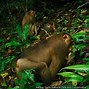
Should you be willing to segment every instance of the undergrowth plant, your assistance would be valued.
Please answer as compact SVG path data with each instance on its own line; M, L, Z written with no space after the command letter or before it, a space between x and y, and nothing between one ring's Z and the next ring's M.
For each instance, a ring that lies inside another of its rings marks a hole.
M73 46L73 53L76 57L77 56L77 60L84 61L85 61L85 62L81 64L79 63L77 63L77 64L66 67L65 67L60 71L66 70L66 71L58 73L58 75L60 75L68 79L65 80L65 83L72 83L72 85L76 87L76 85L77 87L79 83L81 83L89 82L89 57L84 56L83 58L83 55L87 55L85 53L85 51L82 51L86 48L85 47L89 46L89 44L86 42L89 38L88 34L89 36L89 32L81 31L77 33L73 35L72 36L72 37L75 42L75 44ZM79 52L77 53L78 55L75 55L76 52ZM83 86L82 84L80 85Z
M34 73L33 75L34 70L30 69L31 70L26 70L23 72L19 72L19 75L21 75L21 79L16 79L15 82L16 86L12 89L36 89L36 88L41 86L43 84L39 82L35 82ZM11 89L13 88L9 88L7 89Z

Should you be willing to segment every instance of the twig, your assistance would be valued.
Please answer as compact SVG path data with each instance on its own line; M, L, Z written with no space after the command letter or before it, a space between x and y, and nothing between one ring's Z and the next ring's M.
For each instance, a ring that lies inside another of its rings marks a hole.
M79 6L78 9L88 4L89 4L89 2L88 2L84 3L84 4Z

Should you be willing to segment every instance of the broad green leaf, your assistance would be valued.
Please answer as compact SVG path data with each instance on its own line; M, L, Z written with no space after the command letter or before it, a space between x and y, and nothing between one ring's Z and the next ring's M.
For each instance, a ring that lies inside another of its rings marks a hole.
M63 73L58 73L58 75L60 75L64 77L67 77L75 79L77 78L79 81L83 80L83 77L79 75L72 72L61 72Z
M85 64L81 64L77 65L74 65L62 68L65 69L70 69L78 71L83 71L87 72L85 71L89 72L89 65Z
M69 78L65 81L67 82L65 83L72 82L72 83L75 87L77 84L77 82L84 82L85 81L83 77L80 75L76 74L72 72L61 72L63 73L58 73L58 75L60 75L64 77L65 77Z
M65 82L67 83L72 82L73 87L74 86L77 86L78 82L77 77L76 79L72 78L70 79L69 79Z
M71 82L85 82L85 79L83 78L77 77L73 77L71 78L67 80L66 79L66 83Z
M74 38L87 34L86 33L85 31L79 31L81 32L77 32L77 33L72 35L73 39Z
M72 77L65 82L74 82L72 81L76 82L74 81L79 82L84 82L85 81L83 77L75 76L77 77Z

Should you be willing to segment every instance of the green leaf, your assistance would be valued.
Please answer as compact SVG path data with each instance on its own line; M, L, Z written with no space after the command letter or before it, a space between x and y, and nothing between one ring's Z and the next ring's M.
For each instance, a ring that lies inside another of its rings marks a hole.
M1 38L0 37L0 42L4 42L5 40Z
M19 46L20 44L18 41L14 40L11 41L5 44L5 47L14 46Z
M35 84L36 88L41 86L43 83L36 82Z
M78 76L70 78L69 81L74 82L72 81L83 82L85 81L83 77L78 75Z
M22 37L22 32L21 27L22 26L18 25L16 27L16 32L17 32L19 37Z
M83 42L88 39L89 39L89 37L85 35L88 33L87 32L81 31L73 35L72 36L73 39L76 43Z
M7 86L6 82L4 82L3 81L2 86Z
M41 38L38 36L30 36L30 40L37 40Z
M12 89L21 89L19 88L21 87L17 86Z
M83 71L87 72L85 71L89 72L89 65L85 64L82 64L78 65L74 65L62 68L65 69L70 69L78 71Z
M72 72L61 72L63 73L58 73L58 75L60 75L64 77L65 77L69 78L65 81L67 82L65 83L72 82L72 85L76 86L77 84L77 82L84 82L85 81L83 77L80 75L76 74Z
M89 28L89 16L86 16L86 21L85 19L86 24L85 22L85 28Z
M79 75L72 72L61 72L63 73L58 73L58 75L60 75L64 77L67 77L75 79L76 79L77 77L78 81L82 81L83 79L83 77Z
M29 26L30 25L26 24L23 29L23 31L22 36L24 40L26 40L29 34Z
M89 61L89 58L83 58L83 60Z
M29 25L27 23L22 30L20 25L18 25L16 26L16 30L18 34L18 35L22 41L27 39L27 38L29 34Z
M86 47L87 44L82 44L84 43L75 45L75 47L79 50L81 50Z
M78 32L77 33L72 35L73 40L75 38L79 38L77 37L83 36L84 37L86 33L87 32L82 31Z
M89 85L88 85L84 87L87 89L89 89Z
M26 70L25 73L25 74L29 80L33 81L34 83L34 74L32 74L30 70Z
M14 86L16 87L11 88L13 87L9 87L6 89L20 89L20 87L18 86Z

